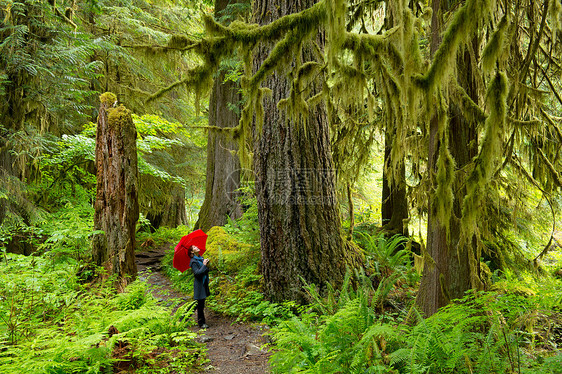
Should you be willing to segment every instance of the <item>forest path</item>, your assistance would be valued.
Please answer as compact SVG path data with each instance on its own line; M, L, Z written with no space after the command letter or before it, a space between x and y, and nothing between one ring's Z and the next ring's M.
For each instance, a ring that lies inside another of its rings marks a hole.
M218 314L205 307L207 323L211 326L207 330L202 330L195 326L191 330L199 333L197 340L207 345L207 357L209 361L209 372L219 374L261 374L270 372L268 362L269 353L259 349L266 341L263 327L236 322L235 319ZM171 282L161 271L161 260L167 251L173 250L172 245L165 245L157 248L148 248L141 252L136 252L136 260L139 276L153 286L151 291L157 299L164 302L173 298L177 298L187 302L192 302L192 295L186 295L173 289ZM196 316L192 315L192 319L196 320Z

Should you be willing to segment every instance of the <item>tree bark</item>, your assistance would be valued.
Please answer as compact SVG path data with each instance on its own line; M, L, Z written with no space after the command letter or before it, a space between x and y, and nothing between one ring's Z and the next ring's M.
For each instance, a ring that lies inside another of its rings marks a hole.
M264 279L265 294L273 301L287 300L306 301L303 291L301 277L307 284L315 284L323 289L329 281L336 288L341 285L347 267L352 261L352 254L343 238L335 191L335 179L326 110L323 104L309 110L306 126L302 123L296 123L288 118L286 112L277 109L277 103L290 95L290 78L278 71L268 78L264 85L272 90L272 98L264 100L264 119L263 130L254 140L254 165L261 244L261 269ZM263 25L286 15L301 11L312 6L316 1L287 2L280 0L259 0L254 2L253 14L257 16L256 22ZM255 65L259 66L269 53L271 46L261 46L254 57ZM303 47L300 58L303 63L314 60L313 50ZM319 92L322 86L320 80L311 83L311 96ZM321 34L316 41L322 47L323 43Z
M240 186L240 162L238 156L232 153L238 150L238 142L233 139L232 135L227 132L210 129L208 133L207 152L206 187L205 198L199 213L199 217L195 227L207 231L214 226L221 226L227 223L227 218L236 219L242 216L242 209L237 197L237 191ZM229 105L237 105L241 100L239 85L233 81L224 82L226 71L220 70L215 80L212 90L209 105L209 126L224 128L232 128L238 125L239 116ZM231 1L225 0L215 0L215 16L217 17L220 11L224 10Z
M124 106L114 107L117 101L115 95L107 93L101 96L101 102L97 125L96 142L96 149L97 187L95 205L94 230L103 230L104 234L95 235L93 241L93 260L95 264L104 268L106 272L105 276L116 275L116 286L118 291L122 291L128 283L135 279L137 271L134 254L135 242L135 229L139 214L137 185L138 177L136 137L137 133L130 112Z

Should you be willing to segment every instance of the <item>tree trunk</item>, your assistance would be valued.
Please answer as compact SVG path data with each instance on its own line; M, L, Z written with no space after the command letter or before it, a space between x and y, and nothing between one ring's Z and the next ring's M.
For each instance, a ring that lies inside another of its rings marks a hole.
M206 187L205 198L199 213L199 217L195 227L207 231L214 226L221 226L227 223L227 218L236 219L242 215L242 209L237 197L237 190L240 186L240 162L238 157L230 152L238 150L238 144L228 132L218 131L210 129L208 134L207 153ZM241 101L238 84L232 81L224 82L226 72L221 70L215 80L211 94L209 105L209 126L214 126L222 128L232 128L238 125L239 115L229 108L229 104L236 105ZM229 4L230 0L215 0L215 16Z
M117 275L116 284L118 291L122 291L127 284L135 279L137 271L134 254L135 242L135 229L139 214L137 183L138 178L136 136L136 130L130 112L124 106L114 107L117 101L116 96L108 92L100 96L101 104L98 119L96 138L96 147L97 187L95 205L94 230L103 230L104 234L95 235L93 241L93 260L98 266L102 266L106 272L105 276Z
M306 126L289 119L284 111L277 109L278 101L289 96L290 81L286 75L277 71L263 84L272 90L272 98L264 100L264 121L262 134L257 134L254 144L254 164L261 244L261 264L266 296L275 301L290 300L305 301L301 278L309 284L315 284L323 289L329 281L335 288L341 285L347 266L351 264L352 254L343 238L335 191L335 181L326 110L323 104L310 108ZM254 13L260 26L286 15L301 11L313 5L315 1L289 2L278 0L259 0L254 2ZM257 66L263 62L272 46L262 46L256 54L254 61ZM314 59L313 51L304 47L301 53L301 62L305 63ZM317 80L312 83L311 96L319 92L322 83ZM322 46L321 36L316 41Z
M406 193L405 164L403 160L398 164L398 173L394 172L393 176L389 178L388 173L393 170L387 170L387 166L392 165L391 154L391 149L393 142L393 138L396 134L391 130L387 129L385 132L385 155L384 153L385 166L383 170L383 185L382 194L381 213L383 229L390 234L401 234L408 237L408 228L404 226L404 222L408 217L408 202Z
M454 299L463 297L466 291L471 289L469 259L469 253L472 243L459 246L461 207L466 192L465 183L466 179L464 175L457 172L453 186L454 196L453 209L449 223L449 235L447 235L445 223L440 220L432 207L433 203L430 198L428 213L427 240L427 252L434 261L425 261L424 269L418 296L416 301L422 312L427 318ZM465 118L461 109L451 103L449 109L448 135L449 149L456 166L456 170L462 169L468 165L477 154L478 150L478 141L476 127L476 123ZM457 80L459 84L475 102L478 102L477 89L471 71L471 58L469 52L464 52L457 60ZM438 117L433 117L430 123L430 129L428 170L434 176L437 172L437 160L441 144L438 138ZM431 49L432 53L436 51L441 41L440 36L441 28L436 17L441 14L440 1L433 2L432 40ZM433 176L430 185L434 191L437 183ZM476 47L477 40L473 40L473 47Z
M154 228L157 229L162 226L175 228L179 226L188 224L188 220L185 201L185 189L182 185L175 183L168 183L164 185L169 185L167 192L167 196L168 198L164 204L155 209L154 207L146 212L146 217Z
M406 185L404 153L398 152L400 160L394 160L393 156L392 148L396 143L397 132L399 124L396 121L404 121L396 116L392 109L387 109L387 122L385 127L384 152L383 184L381 202L381 215L382 227L384 231L391 235L398 234L408 236L408 228L404 226L404 222L408 217L408 203ZM395 13L400 9L395 9L396 5L389 4L386 14L385 22L392 28L400 25L403 15ZM403 54L406 46L399 46ZM386 103L391 107L390 103Z

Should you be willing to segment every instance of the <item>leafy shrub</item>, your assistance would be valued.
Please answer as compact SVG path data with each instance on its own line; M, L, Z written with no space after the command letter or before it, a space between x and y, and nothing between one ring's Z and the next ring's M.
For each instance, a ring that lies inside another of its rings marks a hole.
M225 231L231 235L236 237L238 240L257 248L260 242L260 233L258 219L258 211L254 185L253 182L249 182L247 186L237 189L240 194L239 200L244 209L243 215L237 220L228 219L228 223L224 227Z
M396 272L400 273L409 279L411 284L415 283L419 278L413 270L411 257L412 255L409 245L408 239L399 235L395 235L390 238L386 238L382 233L374 235L362 233L357 235L361 238L360 245L364 248L366 261L365 266L366 269L380 277L387 277Z
M58 261L67 258L72 258L76 260L85 260L91 257L92 242L91 237L98 232L92 231L93 223L94 210L90 204L82 202L73 203L69 202L52 214L43 222L39 225L38 229L46 239L39 247L39 250L47 253L47 257L54 261Z
M260 286L262 277L257 270L257 260L254 260L253 264L248 265L236 274L219 276L215 278L210 287L216 292L210 299L209 306L218 311L227 315L236 317L238 320L247 321L247 320L263 322L269 324L275 323L279 320L286 319L293 315L295 304L291 302L281 303L273 303L266 300Z
M163 226L158 228L155 232L145 231L137 232L136 238L139 245L150 242L154 246L158 247L164 245L169 244L172 252L176 245L182 237L190 233L192 230L191 228L183 225L173 228Z

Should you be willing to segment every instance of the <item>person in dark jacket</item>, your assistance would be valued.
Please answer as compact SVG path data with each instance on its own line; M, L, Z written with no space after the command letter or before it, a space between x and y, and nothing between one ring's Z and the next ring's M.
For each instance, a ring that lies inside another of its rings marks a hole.
M209 269L207 266L209 260L199 256L200 249L196 246L191 246L188 251L188 254L191 259L190 264L194 277L194 298L197 302L197 318L199 327L204 328L208 328L206 322L204 313L205 299L210 295L209 286Z

